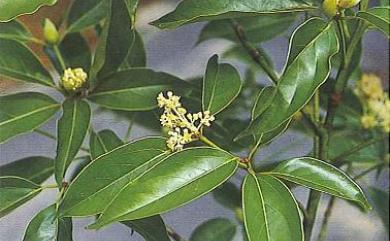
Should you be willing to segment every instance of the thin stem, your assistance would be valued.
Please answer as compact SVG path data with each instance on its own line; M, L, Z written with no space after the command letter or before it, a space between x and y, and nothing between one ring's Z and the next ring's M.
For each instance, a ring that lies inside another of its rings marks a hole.
M223 149L221 148L205 136L203 135L201 136L200 136L199 140L206 144L207 145L211 147L212 147L219 149Z
M127 129L127 131L124 138L124 139L126 143L129 139L131 134L132 128L134 124L134 120L133 119L134 117L130 120L129 125Z
M64 60L58 47L58 45L53 45L53 49L60 64L63 71L66 69L65 61Z
M49 184L47 185L43 185L41 186L43 190L44 189L49 189L58 188L58 185L56 184Z
M259 150L260 148L263 135L262 133L259 139L251 150L248 156L248 160L251 161L253 161L253 159L256 154Z
M169 227L167 227L167 232L170 237L174 240L177 241L185 241L185 239L181 237L178 233L171 228Z
M359 174L353 177L353 181L354 180L356 181L360 179L371 172L385 165L385 163L381 163L377 164L367 169L368 170L363 171Z
M331 197L326 210L324 214L324 221L322 225L318 239L320 241L326 241L328 230L328 228L330 217L332 213L333 207L334 207L336 198L333 196L331 196Z

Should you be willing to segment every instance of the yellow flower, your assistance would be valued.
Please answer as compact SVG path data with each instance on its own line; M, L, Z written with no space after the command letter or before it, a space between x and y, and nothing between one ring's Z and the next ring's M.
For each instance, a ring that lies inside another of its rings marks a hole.
M358 4L359 4L360 0L339 0L338 6L345 9L354 7L355 6Z
M335 16L338 12L338 0L324 0L322 7L324 11L327 15L331 17Z
M373 74L363 74L362 78L361 78L357 84L357 91L362 95L367 98L377 99L383 97L384 93L383 91L381 79L377 76Z
M363 128L368 129L369 129L373 128L377 126L377 122L375 116L369 115L363 115L361 118L361 123L363 127Z
M69 91L75 91L81 88L85 85L87 79L87 75L82 68L77 68L73 69L69 68L65 70L63 75L61 79L61 83L64 88Z
M169 137L167 141L167 147L173 151L177 151L183 149L184 145L197 140L201 136L202 130L204 126L210 126L211 122L215 120L214 116L211 115L209 111L194 113L188 113L186 109L182 107L179 96L175 96L170 90L165 97L163 93L159 94L157 98L158 105L160 108L164 108L164 112L160 117L160 122L162 126L169 129L168 133Z

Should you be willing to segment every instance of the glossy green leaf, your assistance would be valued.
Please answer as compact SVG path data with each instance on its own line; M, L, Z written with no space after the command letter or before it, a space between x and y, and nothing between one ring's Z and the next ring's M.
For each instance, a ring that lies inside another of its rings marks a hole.
M214 55L208 62L206 71L203 82L202 99L202 106L204 111L210 111L211 114L214 115L218 113L224 109L239 95L241 88L241 81L240 76L238 72L232 65L228 64L218 64L218 55Z
M91 159L95 159L101 155L110 151L123 144L122 140L112 131L107 129L108 130L103 130L97 133L93 132L92 133L90 139L90 147Z
M389 231L389 192L387 189L386 191L379 189L375 187L370 187L368 190L371 199L375 210L381 219L385 228Z
M122 0L110 0L111 4L107 9L108 15L102 32L99 39L96 50L92 67L89 75L91 86L94 87L100 82L104 82L103 78L118 70L119 68L126 58L129 50L131 46L134 33L131 28L130 21L130 17L125 2Z
M59 208L60 214L64 216L88 216L101 213L104 209L121 189L126 185L142 176L144 172L150 169L164 157L166 148L166 141L162 138L149 138L126 144L111 151L106 154L100 156L83 169L70 185Z
M120 70L123 70L131 68L140 67L145 67L147 59L146 58L146 53L143 41L141 36L137 31L133 30L134 31L133 40L131 45L128 51L128 53L124 61L121 65Z
M227 182L215 189L212 194L214 198L217 202L225 207L235 211L236 209L241 207L241 193L237 186L231 182Z
M191 236L190 241L232 241L235 235L236 231L236 225L233 224L230 220L222 218L217 218L205 222L200 225L196 228Z
M254 134L258 135L267 132L276 128L289 119L309 101L316 91L325 81L330 73L330 59L338 52L339 48L337 37L333 23L327 23L318 18L313 18L303 23L294 33L290 45L290 51L287 65L285 70L277 85L276 92L269 106L252 122L250 126L242 135Z
M22 23L16 20L15 20L5 23L0 23L0 38L15 40L23 42L26 42L31 39L32 35Z
M82 100L74 99L68 99L64 101L62 106L63 112L62 116L58 122L58 132L57 151L57 155L55 161L55 177L58 184L61 185L67 168L77 154L83 142L88 130L90 123L91 111L88 103Z
M296 18L296 14L273 14L269 15L263 15L252 17L240 18L236 20L239 25L243 27L248 41L255 43L263 42L274 38L280 35L285 31L295 22ZM230 20L217 20L209 23L204 27L197 42L200 43L212 39L216 38L220 38L230 40L235 42L238 41L236 34L233 28Z
M30 222L26 230L23 241L72 241L72 221L70 218L58 219L56 216L56 205L51 205L38 213Z
M20 134L34 130L47 121L56 113L60 106L60 105L51 98L50 97L40 93L29 92L19 93L0 97L0 144L10 138Z
M89 227L91 228L99 228L116 221L133 220L147 217L163 213L183 205L194 200L211 191L224 182L233 174L237 168L237 158L224 151L216 149L202 147L204 148L191 148L172 154L167 157L162 159L152 167L145 171L140 177L126 185L115 197L109 205L105 209L96 222Z
M164 222L160 215L158 215L146 218L137 220L121 222L125 225L129 227L141 235L145 240L146 241L170 241L170 238L168 236L166 227Z
M185 82L171 75L165 73L159 72L144 68L135 68L132 69L121 71L111 75L102 81L89 96L89 100L109 109L133 111L150 110L157 107L157 95L161 92L171 90L173 91L178 90L186 85Z
M28 201L40 193L41 189L39 185L25 179L19 177L5 176L0 178L0 218L8 214L15 209Z
M27 1L23 0L3 0L0 4L0 22L8 21L19 16L36 12L40 7L45 6L49 6L54 4L58 1L56 0L31 0Z
M151 24L161 28L175 28L186 24L203 21L244 17L255 16L261 14L283 13L309 10L315 8L310 4L301 0L287 0L283 1L275 0L267 1L249 0L244 3L240 0L223 0L211 2L207 0L185 0L180 3L174 11L151 23Z
M109 6L109 0L75 0L72 5L70 9L67 21L67 26L68 24L67 31L70 32L78 32L86 28L97 24L106 17L107 9Z
M48 86L54 86L53 81L49 73L42 65L35 54L26 46L20 42L7 39L0 38L0 76L4 76L28 82L40 84Z
M363 19L374 26L376 28L383 32L387 37L390 37L390 6L385 6L387 7L378 7L372 8L366 11L361 11L357 13L358 17Z
M31 156L33 157L28 157L0 166L0 176L15 176L23 178L31 181L35 183L41 183L48 179L54 172L54 161L53 159L41 156Z
M242 197L245 229L247 233L248 241L303 241L303 229L298 207L294 197L290 191L282 182L275 178L270 176L257 175L257 176L248 175L245 179L243 185L243 192Z
M342 198L356 202L365 209L369 209L370 206L361 188L346 174L341 170L325 162L309 157L302 157L285 161L280 164L274 169L266 174L275 176L313 189L319 191L323 192Z

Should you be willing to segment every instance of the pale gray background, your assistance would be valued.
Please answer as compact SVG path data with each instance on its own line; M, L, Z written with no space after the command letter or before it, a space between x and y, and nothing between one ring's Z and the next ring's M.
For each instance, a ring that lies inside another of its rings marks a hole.
M174 31L160 31L153 27L147 25L148 22L169 11L176 5L175 1L161 1L142 9L139 14L138 28L145 37L148 53L148 64L151 68L168 72L183 78L203 75L208 58L215 53L221 53L230 46L229 42L220 40L207 42L195 47L195 42L203 24L195 24L186 26ZM328 240L341 241L380 241L388 239L380 220L374 212L365 214L343 201L338 200L330 220L330 235ZM208 195L190 204L169 213L163 215L165 222L187 239L196 226L208 219L215 217L224 216L234 220L233 214L216 203L210 195ZM36 198L0 220L0 241L21 241L24 233L25 228L31 218L41 209L51 204L56 197L55 191L45 191ZM37 134L18 136L5 144L0 145L0 165L31 155L40 155L55 156L56 143ZM388 42L382 34L375 32L371 32L364 41L365 50L364 55L364 70L378 74L383 78L387 78L389 61L388 54ZM84 230L85 226L93 220L90 219L74 219L74 241L114 241L143 240L136 234L130 237L130 229L120 225L114 225L97 232ZM277 157L279 159L309 152L311 148L311 142L291 133L281 137L268 148L262 151L259 160L266 159L272 152L277 150L287 143L295 142L297 146L295 151L289 151ZM288 44L288 39L284 36L263 45L276 62L276 66L280 69L283 67ZM118 135L124 136L127 126L126 121L115 119L108 115L104 115L99 118L95 118L93 126L97 130L108 127L115 129ZM136 127L131 137L135 138L151 134L146 130ZM388 188L388 175L383 175L380 179L380 186ZM307 198L303 188L295 191L298 197L303 201ZM54 132L56 123L52 121L43 127L49 131ZM360 182L364 187L371 183L374 177L368 177ZM237 241L242 239L238 234ZM28 90L32 87L23 87ZM260 76L258 80L264 80ZM52 183L53 179L47 182Z

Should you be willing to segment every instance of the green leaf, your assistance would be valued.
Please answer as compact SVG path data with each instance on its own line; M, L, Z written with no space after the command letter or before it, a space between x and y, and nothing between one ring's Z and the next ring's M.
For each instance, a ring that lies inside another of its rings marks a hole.
M97 24L106 17L107 11L110 1L108 0L75 0L72 5L70 9L67 21L67 32L71 33L72 32L78 32L86 28Z
M217 218L205 222L198 226L195 230L191 236L190 241L232 241L235 235L236 231L236 227L230 220L223 218Z
M34 130L47 121L56 113L60 106L60 105L51 98L50 97L40 93L28 92L23 93L19 93L0 97L0 143L4 142L10 138L20 134Z
M240 76L236 69L232 65L228 64L218 64L218 55L214 55L208 62L206 71L203 82L202 99L202 106L204 111L210 111L211 114L214 115L218 113L227 107L239 95L241 88L241 81Z
M33 157L28 157L0 166L0 176L15 176L23 178L31 181L35 183L41 183L48 179L52 175L54 171L54 161L53 159L41 156L31 156Z
M15 209L28 201L40 193L41 187L34 183L25 179L18 177L7 176L5 177L0 177L0 218L8 214Z
M234 211L238 208L242 207L241 206L241 193L239 189L238 189L236 185L230 182L227 182L215 189L212 194L216 201L225 207Z
M98 83L103 82L103 78L118 70L121 65L126 58L131 45L134 33L131 28L130 17L125 2L122 0L111 0L111 4L107 9L108 15L102 32L100 36L91 70L89 75L91 86L95 87Z
M127 56L124 61L121 65L120 70L125 70L130 68L141 67L146 67L146 53L143 41L141 36L137 31L133 30L134 31L133 40L128 52Z
M274 169L266 173L301 185L345 199L353 201L357 203L365 209L370 209L370 206L361 188L346 174L341 170L323 161L308 157L302 157L285 161L280 164Z
M54 85L53 81L49 73L42 65L35 54L26 46L19 42L7 39L0 38L0 76L5 76L16 79L28 82L40 84L53 87Z
M152 167L145 171L142 175L132 182L128 183L115 197L109 205L105 209L96 222L88 227L96 229L116 221L133 220L147 217L163 213L183 205L194 200L211 191L224 182L237 170L237 158L226 152L218 149L208 148L191 148L172 154L167 157L162 159Z
M136 18L136 13L139 2L139 0L124 0L126 4L130 17L132 25L133 26L134 26Z
M254 17L240 18L236 20L239 25L243 27L248 41L255 43L258 43L270 40L281 34L285 31L295 22L296 18L296 14L282 14L262 15ZM230 20L217 20L209 23L204 27L197 42L200 43L212 39L216 38L220 38L230 40L235 42L238 41L236 34L233 28Z
M95 159L101 155L110 151L114 149L119 146L123 145L122 141L113 131L109 130L103 130L97 133L93 132L92 133L90 139L90 147L91 159Z
M53 5L58 1L56 0L33 0L25 1L17 0L19 1L9 0L2 0L1 4L0 5L0 22L8 21L19 16L26 14L31 14L37 11L40 7L45 6L49 6Z
M71 34L67 34L60 44L59 48L61 52L62 56L67 67L74 68L83 68L85 72L90 70L92 56L88 44L81 34L77 33L73 33ZM60 73L63 71L59 71Z
M369 193L372 201L373 201L373 205L377 213L381 219L385 228L389 231L389 194L388 190L384 191L375 187L371 187L367 189Z
M290 51L287 66L282 76L277 85L276 92L273 97L269 106L252 122L250 126L241 136L252 134L260 135L276 128L289 119L298 111L306 105L316 91L325 81L329 75L330 71L330 59L338 52L339 47L334 25L330 22L329 24L318 18L313 18L303 23L294 33L290 45Z
M151 23L151 24L161 28L176 28L183 25L196 22L222 19L226 19L244 17L255 16L261 14L283 13L309 10L315 8L311 5L301 0L287 0L283 1L275 0L267 1L249 0L244 3L240 0L223 0L211 2L207 0L185 0L180 3L174 11Z
M170 238L168 236L166 227L164 222L160 215L158 215L146 218L137 220L121 222L125 225L129 227L141 235L145 240L146 241L170 241Z
M101 213L104 209L121 189L130 182L135 180L142 176L144 172L151 168L165 156L166 143L163 138L150 138L126 144L117 148L106 154L100 156L83 169L70 185L59 208L60 215L65 216L86 216L95 215Z
M363 19L374 26L376 28L383 32L389 39L390 35L390 31L389 27L390 21L390 10L389 6L385 6L387 7L378 7L372 8L366 11L361 11L356 14L359 18Z
M275 178L270 176L257 175L257 176L248 175L245 179L243 185L243 192L242 197L245 229L247 233L248 241L303 241L303 229L298 206L291 192L282 182Z
M135 68L132 69L121 71L111 75L102 81L89 96L88 99L95 103L107 108L117 110L135 111L150 110L157 107L157 103L156 99L158 94L163 91L172 90L174 91L179 90L187 84L178 78L168 74L160 72L156 72L152 70L144 68Z
M15 20L5 23L0 23L0 38L8 39L11 40L15 40L23 42L26 42L30 40L32 36L31 34L24 25L20 22L16 20Z
M72 220L69 218L57 219L56 214L56 205L51 205L38 213L30 222L26 230L23 241L72 241Z
M61 185L67 168L77 154L83 142L88 130L90 123L91 111L88 103L82 100L74 99L66 99L62 105L63 111L62 118L58 120L58 132L57 151L57 155L55 161L55 177L58 185Z

